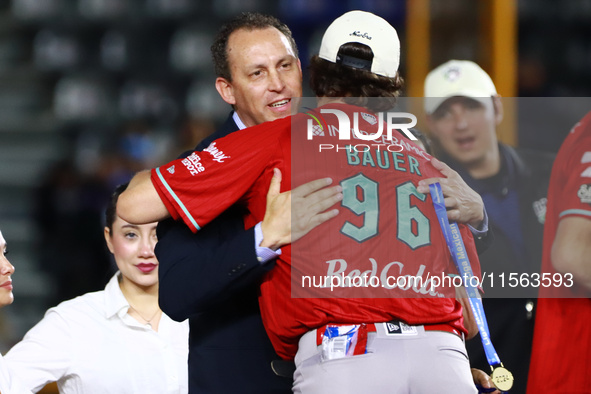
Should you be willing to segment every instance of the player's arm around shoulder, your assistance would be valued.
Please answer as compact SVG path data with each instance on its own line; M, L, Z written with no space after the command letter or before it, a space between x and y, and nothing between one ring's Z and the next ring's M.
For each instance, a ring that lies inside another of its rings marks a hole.
M142 224L160 221L170 217L168 210L162 201L154 185L151 180L151 173L149 169L138 173L131 180L128 187L119 197L117 204L117 215L129 223Z

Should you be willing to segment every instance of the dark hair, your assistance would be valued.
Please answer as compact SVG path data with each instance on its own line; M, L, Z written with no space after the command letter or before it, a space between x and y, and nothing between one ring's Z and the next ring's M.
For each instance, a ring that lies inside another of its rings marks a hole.
M117 215L117 204L120 194L124 192L127 188L129 183L125 183L120 185L116 187L107 205L105 213L105 225L110 231L112 235L113 224L116 219Z
M296 57L298 57L298 51L295 41L289 28L275 17L269 15L253 12L244 12L223 25L215 38L214 42L210 48L215 68L216 75L231 81L232 79L228 59L228 53L227 48L230 35L234 32L240 29L244 29L248 31L259 30L270 28L275 28L281 32L288 40L293 50Z
M310 62L310 85L316 96L321 97L340 97L345 98L345 102L354 105L362 106L377 112L388 110L394 107L397 98L403 85L403 81L397 72L395 77L391 78L375 74L369 71L331 62L314 55ZM368 46L358 43L347 43L340 47L337 57L345 56L372 61L373 53Z

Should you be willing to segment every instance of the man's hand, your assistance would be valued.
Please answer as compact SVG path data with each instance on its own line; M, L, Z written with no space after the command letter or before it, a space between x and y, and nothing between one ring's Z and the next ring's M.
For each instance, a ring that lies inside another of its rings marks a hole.
M473 377L474 384L480 386L484 389L486 389L486 391L479 390L479 392L484 392L494 394L502 394L498 389L494 389L495 387L489 375L488 375L483 371L475 368L471 368L472 377Z
M461 223L469 224L474 228L479 229L484 219L484 205L481 196L469 187L457 172L453 170L444 163L432 157L431 162L435 168L439 170L446 178L430 178L419 181L417 190L421 193L425 194L429 194L429 185L438 182L440 183L444 197L444 202L447 209L447 215L449 220L455 221Z
M263 240L260 246L267 247L275 250L285 245L295 242L317 226L334 217L338 214L338 209L326 210L343 199L341 186L328 187L333 181L329 178L318 179L302 185L290 191L280 193L282 175L279 169L274 169L274 173L267 196L266 212L261 227L263 234ZM292 205L295 210L292 214Z

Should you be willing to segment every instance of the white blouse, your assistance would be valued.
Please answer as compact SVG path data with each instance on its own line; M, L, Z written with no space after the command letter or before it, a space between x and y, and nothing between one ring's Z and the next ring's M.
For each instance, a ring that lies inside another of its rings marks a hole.
M56 381L61 394L82 393L86 394L105 393L188 393L188 321L179 323L162 314L157 333L147 324L143 325L128 314L129 304L120 290L117 273L109 282L104 291L90 293L62 303L46 312L44 318L27 333L22 341L15 345L5 356L5 360L13 377L17 377L28 389L36 392L50 382Z

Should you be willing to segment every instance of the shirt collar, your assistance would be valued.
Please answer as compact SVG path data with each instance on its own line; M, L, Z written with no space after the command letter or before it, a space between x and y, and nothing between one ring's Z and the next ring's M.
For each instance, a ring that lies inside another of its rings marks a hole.
M236 111L234 111L232 117L234 121L240 130L247 128L238 115Z
M112 277L108 283L105 288L105 313L107 320L117 314L121 319L127 313L129 308L129 304L127 300L124 296L120 288L119 283L119 279L121 274L118 270L117 273Z

